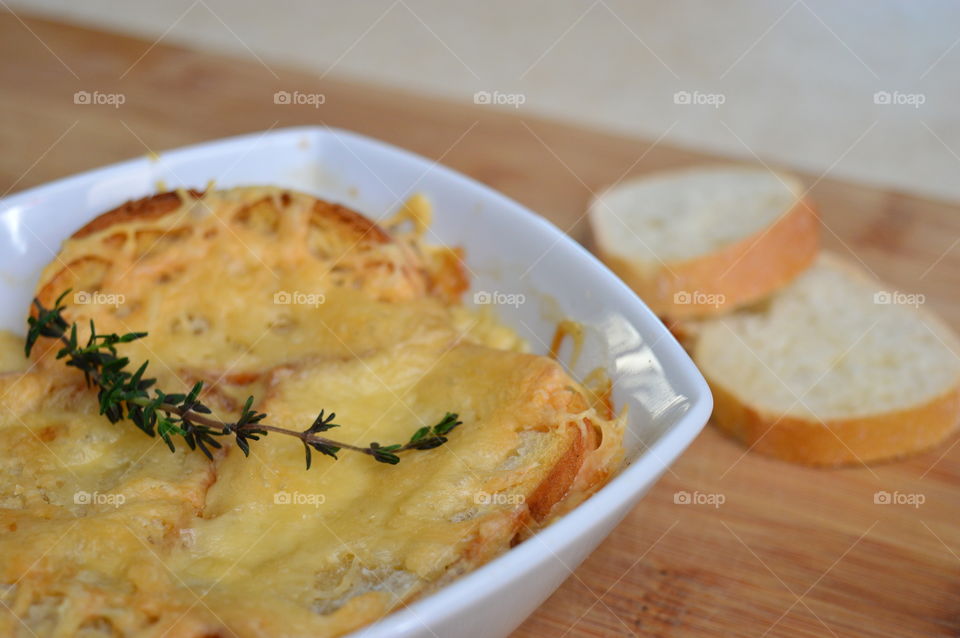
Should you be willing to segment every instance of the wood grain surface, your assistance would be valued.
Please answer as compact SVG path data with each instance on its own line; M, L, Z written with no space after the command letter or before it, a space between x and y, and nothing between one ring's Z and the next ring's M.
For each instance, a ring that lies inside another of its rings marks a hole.
M830 471L799 468L750 454L710 426L614 533L516 633L517 637L650 635L655 636L944 636L960 634L960 450L956 437L934 451L897 463ZM531 117L523 111L446 103L385 89L373 88L248 59L231 58L0 12L0 194L13 192L73 173L154 151L241 133L302 124L326 124L350 129L411 149L479 179L541 213L589 246L590 240L582 216L591 193L626 176L720 158ZM960 319L960 207L815 175L804 175L822 212L825 245L860 262L902 291L919 293L956 328ZM321 108L273 104L275 90L324 93ZM74 104L75 91L122 92L123 106ZM879 490L924 496L921 506L874 504ZM723 496L721 506L674 503L674 495L679 491Z

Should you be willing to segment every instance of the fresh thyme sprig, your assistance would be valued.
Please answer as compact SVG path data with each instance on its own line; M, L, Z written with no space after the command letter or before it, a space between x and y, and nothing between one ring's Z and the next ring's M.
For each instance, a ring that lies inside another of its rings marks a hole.
M167 394L152 387L157 380L144 377L148 363L144 363L132 374L127 368L131 360L118 354L117 345L131 342L147 336L145 332L98 334L92 320L86 345L79 345L76 326L62 317L65 306L60 303L71 290L66 290L56 301L53 308L46 308L35 298L36 315L28 318L29 328L24 349L28 357L40 337L58 340L63 344L56 359L66 359L66 364L83 372L88 387L97 386L101 413L113 423L128 419L150 437L159 435L171 451L175 451L174 437L180 436L191 450L198 449L212 460L212 450L223 447L216 437L232 436L244 455L249 457L250 443L272 432L297 437L304 445L307 470L311 467L312 450L333 458L343 449L369 455L379 462L396 465L400 460L399 454L411 450L430 450L446 443L448 433L461 424L456 413L447 413L437 424L417 429L406 444L384 445L372 441L368 447L355 446L330 439L320 434L340 425L334 422L335 414L321 410L312 424L302 432L263 423L267 415L252 409L253 397L248 397L236 422L223 422L211 417L211 409L198 400L204 384L198 381L187 394Z

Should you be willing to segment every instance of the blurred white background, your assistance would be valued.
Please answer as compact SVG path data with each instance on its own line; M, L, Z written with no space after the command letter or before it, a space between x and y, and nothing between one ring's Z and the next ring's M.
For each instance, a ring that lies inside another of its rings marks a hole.
M755 160L769 161L942 198L960 200L960 3L947 1L701 0L658 2L651 0L371 0L350 3L331 0L169 0L159 3L136 0L7 0L11 8L193 47L228 52L263 64L289 63L327 73L469 102L482 90L503 108L564 119L640 137Z

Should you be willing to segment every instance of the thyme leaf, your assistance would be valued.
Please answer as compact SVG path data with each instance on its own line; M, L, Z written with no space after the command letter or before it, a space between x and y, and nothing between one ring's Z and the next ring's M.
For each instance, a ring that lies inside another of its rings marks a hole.
M147 332L98 334L93 320L89 324L90 334L85 345L78 342L77 325L64 319L62 301L71 290L67 290L57 298L52 308L45 308L37 298L32 301L37 313L28 318L28 333L24 344L27 357L41 338L55 339L62 344L55 358L65 360L66 365L82 371L87 387L97 388L100 413L112 423L128 420L149 437L159 436L173 453L180 438L190 450L198 450L212 461L214 450L223 448L219 437L233 436L235 444L248 457L250 453L250 444L271 433L297 437L304 444L306 468L311 468L312 450L337 460L339 451L344 450L370 455L376 461L393 465L399 463L401 454L408 451L433 449L448 442L447 434L461 424L457 414L448 412L437 424L417 429L406 444L382 445L375 441L364 447L338 442L321 434L341 426L333 421L337 414L321 410L311 425L302 431L263 423L267 415L253 408L254 396L248 397L235 422L223 422L212 417L212 410L199 399L204 386L200 380L185 394L168 394L154 387L157 379L145 377L149 362L145 361L131 373L129 358L118 355L117 346L147 337Z

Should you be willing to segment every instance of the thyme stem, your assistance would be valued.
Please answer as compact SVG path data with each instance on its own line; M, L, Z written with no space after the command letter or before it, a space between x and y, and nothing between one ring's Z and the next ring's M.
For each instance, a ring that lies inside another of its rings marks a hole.
M116 346L146 337L148 333L98 334L92 319L87 344L80 346L77 336L77 325L64 319L62 300L71 290L66 290L49 310L37 299L32 300L37 316L29 316L25 352L28 357L40 337L58 340L64 346L57 352L57 359L66 359L66 365L82 371L88 387L97 387L101 413L113 423L126 419L150 436L160 435L171 451L175 451L174 436L181 437L191 450L199 448L212 461L212 450L223 447L216 437L233 436L238 447L248 456L250 443L272 432L298 438L304 445L307 470L311 465L311 450L336 459L342 449L372 456L378 462L397 464L403 451L433 449L447 442L447 434L461 424L456 413L447 412L436 425L420 427L405 444L384 445L373 441L366 447L336 441L319 434L340 425L333 422L335 415L321 410L311 425L302 431L262 423L267 415L252 409L254 397L248 397L236 422L224 422L212 417L210 408L198 400L205 384L199 380L187 394L169 394L157 389L150 390L157 379L143 378L148 364L144 363L134 372L128 371L129 359L118 354Z

